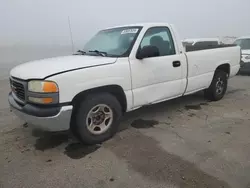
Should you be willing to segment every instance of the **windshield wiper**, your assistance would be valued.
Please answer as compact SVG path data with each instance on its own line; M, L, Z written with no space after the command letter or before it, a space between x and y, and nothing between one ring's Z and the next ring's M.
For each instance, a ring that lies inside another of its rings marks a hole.
M82 55L86 54L86 52L82 50L78 50L77 52L81 54L72 54L75 55Z
M91 50L88 52L94 52L98 54L99 55L103 56L107 56L107 52L105 52L97 50Z

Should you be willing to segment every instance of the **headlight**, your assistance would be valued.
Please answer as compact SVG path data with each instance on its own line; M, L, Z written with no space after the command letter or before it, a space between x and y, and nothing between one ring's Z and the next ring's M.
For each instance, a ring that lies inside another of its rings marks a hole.
M51 81L44 81L35 80L28 82L28 100L33 103L42 104L57 104L59 101L59 91L58 87L56 83Z
M249 55L244 58L246 59L250 59L250 55Z
M30 81L28 84L28 90L32 92L45 93L54 93L58 92L58 87L56 83L51 81L40 81L36 80L38 81Z

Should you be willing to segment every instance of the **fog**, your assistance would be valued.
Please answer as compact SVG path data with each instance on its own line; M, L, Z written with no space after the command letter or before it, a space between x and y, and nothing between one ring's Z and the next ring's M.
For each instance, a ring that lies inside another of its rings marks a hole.
M250 35L250 13L249 9L250 5L250 0L161 0L147 1L139 0L135 1L129 0L124 1L120 0L93 1L87 0L44 0L40 1L36 0L0 0L0 79L6 79L11 68L16 65L27 61L55 56L72 54L78 49L82 49L86 41L100 29L116 25L143 22L165 22L175 24L180 34L181 38L200 37L210 37L233 36ZM75 48L72 50L68 18L69 18Z
M70 18L74 42L76 46L80 46L84 44L88 38L94 34L100 28L130 23L145 22L166 22L175 24L182 38L193 37L239 36L250 34L250 13L249 9L250 5L250 0L161 0L147 1L139 0L135 1L129 0L124 1L120 0L93 1L87 0L45 0L41 1L35 0L24 0L20 1L14 0L0 0L0 21L1 25L0 34L0 45L22 45L26 44L53 45L71 45L70 39L68 17Z

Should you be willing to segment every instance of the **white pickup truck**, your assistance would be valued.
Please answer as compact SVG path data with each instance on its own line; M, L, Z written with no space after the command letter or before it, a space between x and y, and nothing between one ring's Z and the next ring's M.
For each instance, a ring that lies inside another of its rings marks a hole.
M134 110L143 106L168 100L204 90L207 98L214 101L222 99L227 89L228 79L236 75L240 67L241 52L240 47L233 45L226 46L219 45L209 48L201 49L188 49L187 54L183 48L182 43L173 25L158 23L144 23L108 28L100 31L76 54L64 57L57 57L25 63L13 68L10 73L10 84L12 90L9 94L9 104L14 113L27 122L46 130L53 131L71 130L82 142L89 144L100 143L112 137L116 132L119 120L123 113Z

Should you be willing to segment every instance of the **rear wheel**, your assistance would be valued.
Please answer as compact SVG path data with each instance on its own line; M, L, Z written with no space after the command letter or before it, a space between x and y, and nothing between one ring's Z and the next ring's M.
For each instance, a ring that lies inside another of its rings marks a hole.
M98 94L93 94L88 96L81 102L76 110L74 118L74 123L72 126L73 131L79 140L86 144L97 144L102 142L112 137L116 132L118 127L118 123L120 119L122 112L121 106L116 97L108 93L102 93Z
M212 82L209 88L205 90L205 97L210 100L215 101L221 100L224 96L226 92L228 83L228 77L226 72L220 70L216 70Z

